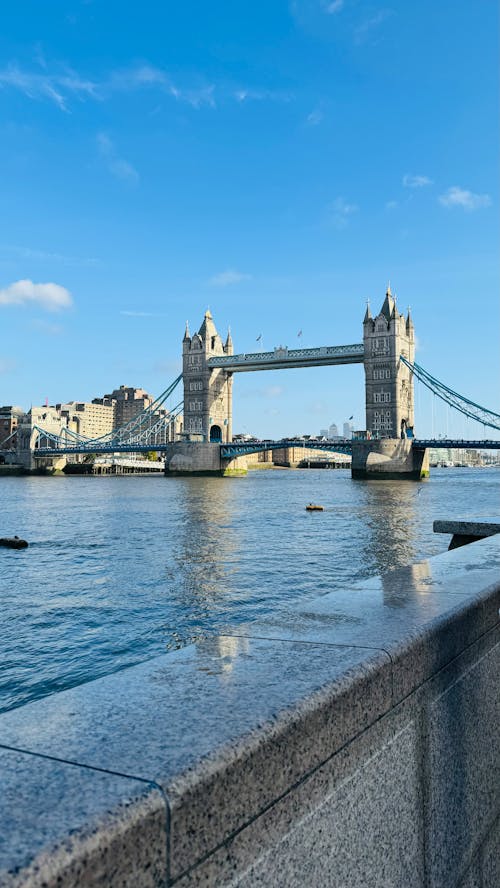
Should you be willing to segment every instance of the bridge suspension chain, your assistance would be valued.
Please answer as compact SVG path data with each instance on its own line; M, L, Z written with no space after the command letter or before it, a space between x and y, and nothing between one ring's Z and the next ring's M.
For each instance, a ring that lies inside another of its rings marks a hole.
M122 446L128 443L141 444L150 443L153 449L155 444L163 443L161 439L165 429L165 422L169 423L181 412L183 402L178 403L169 413L167 417L158 416L157 412L172 394L182 379L181 373L165 391L160 394L152 403L123 426L104 435L92 439L84 436L68 428L63 428L60 435L48 432L38 425L33 428L39 435L39 440L44 439L56 447L84 447L89 450L93 448L111 450L113 445Z
M431 374L418 364L409 362L406 358L401 355L400 359L403 364L408 367L417 379L438 397L447 404L466 416L479 422L483 425L500 431L500 415L478 404L454 391L431 375Z

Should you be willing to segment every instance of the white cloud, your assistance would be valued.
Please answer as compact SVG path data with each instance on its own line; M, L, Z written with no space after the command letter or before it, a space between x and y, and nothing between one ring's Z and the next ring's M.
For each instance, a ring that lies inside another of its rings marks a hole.
M99 260L92 258L88 258L72 256L16 245L4 244L0 244L0 251L6 253L28 260L39 261L57 262L68 265L85 266L94 266L99 264Z
M37 304L50 311L57 311L61 309L67 308L72 305L72 297L69 291L65 288L54 283L35 283L30 280L26 279L12 283L4 289L0 289L0 305L22 305L32 303Z
M385 207L387 210L393 210L397 208L398 206L398 201L394 200L391 200L386 202Z
M120 315L131 317L156 317L161 316L152 312L145 311L131 310L120 310Z
M402 183L404 187L413 188L420 188L434 184L433 181L428 177L424 175L415 175L405 174L402 179Z
M387 8L379 10L376 14L371 17L366 19L356 28L354 33L355 41L358 44L366 42L370 37L373 31L377 29L386 19L392 15L393 11Z
M358 211L358 206L352 203L348 203L343 197L337 197L331 206L331 218L334 224L338 228L345 228L348 224L349 217Z
M119 156L111 139L104 133L97 134L97 142L100 154L105 159L108 170L117 178L132 181L138 181L140 175L130 163Z
M250 101L264 101L262 100L289 102L291 98L290 93L278 90L260 89L242 87L232 92L232 97L240 104Z
M113 71L107 81L103 80L102 87L103 93L126 92L136 89L157 87L164 93L181 102L186 103L197 109L205 105L212 108L216 106L215 97L215 86L211 84L204 84L188 87L181 87L173 81L167 72L160 68L148 64L144 64L139 66Z
M486 194L478 194L462 188L458 186L452 186L443 194L439 196L439 201L443 206L450 207L460 207L468 211L472 211L478 209L490 206L492 202L490 195Z
M342 9L344 5L344 0L327 0L323 5L324 9L327 14L335 14L339 13Z
M209 283L212 286L217 286L224 287L252 279L252 275L239 272L235 270L228 269L228 270L217 274L210 278Z
M89 97L97 98L97 84L87 79L81 77L71 69L64 69L60 72L55 73L24 71L16 63L11 63L5 68L0 71L0 87L10 87L18 90L30 99L48 99L53 102L63 111L68 111L67 103L68 97L84 98Z
M308 115L306 120L307 124L311 126L315 126L319 125L322 121L324 117L323 112L319 109L315 109Z
M31 100L49 100L61 110L68 113L74 100L106 101L118 93L128 93L136 91L157 91L195 109L207 108L217 108L217 99L235 101L242 103L252 100L289 101L294 97L286 91L263 88L243 87L235 89L234 84L209 82L202 73L190 77L188 81L180 83L172 78L168 71L146 62L119 69L110 70L92 78L86 78L74 70L55 62L49 62L39 55L36 59L38 67L26 70L13 61L0 70L0 88L16 89Z

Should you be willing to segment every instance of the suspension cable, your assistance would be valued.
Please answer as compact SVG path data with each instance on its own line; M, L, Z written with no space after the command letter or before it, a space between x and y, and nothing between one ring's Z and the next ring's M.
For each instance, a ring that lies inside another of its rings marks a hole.
M401 355L400 359L403 364L408 367L415 377L433 393L447 404L460 412L466 416L479 422L483 425L500 431L500 415L479 405L471 400L461 395L439 381L418 364L409 362L406 358Z

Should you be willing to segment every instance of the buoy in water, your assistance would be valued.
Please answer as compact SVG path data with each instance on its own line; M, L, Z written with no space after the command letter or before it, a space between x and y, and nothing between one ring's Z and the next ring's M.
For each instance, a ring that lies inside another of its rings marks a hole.
M307 511L323 511L324 507L322 505L312 504L314 503L310 503L305 507Z
M0 538L0 546L16 549L23 549L29 546L27 541L19 538L17 535L12 538Z

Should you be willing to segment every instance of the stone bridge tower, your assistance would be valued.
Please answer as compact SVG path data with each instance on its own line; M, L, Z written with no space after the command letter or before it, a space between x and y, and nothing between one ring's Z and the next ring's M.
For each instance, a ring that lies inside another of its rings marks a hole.
M206 362L212 357L233 354L233 345L231 335L229 331L224 345L216 329L211 313L207 309L200 330L191 337L187 323L183 343L184 424L184 432L194 440L209 442L220 442L227 443L232 441L232 373L217 368L211 369Z
M373 318L368 304L366 311L363 328L366 406L366 428L376 437L400 438L406 436L406 430L414 427L414 391L413 376L409 370L399 359L402 354L409 362L414 363L414 328L409 309L406 319L398 310L389 285L380 314Z

